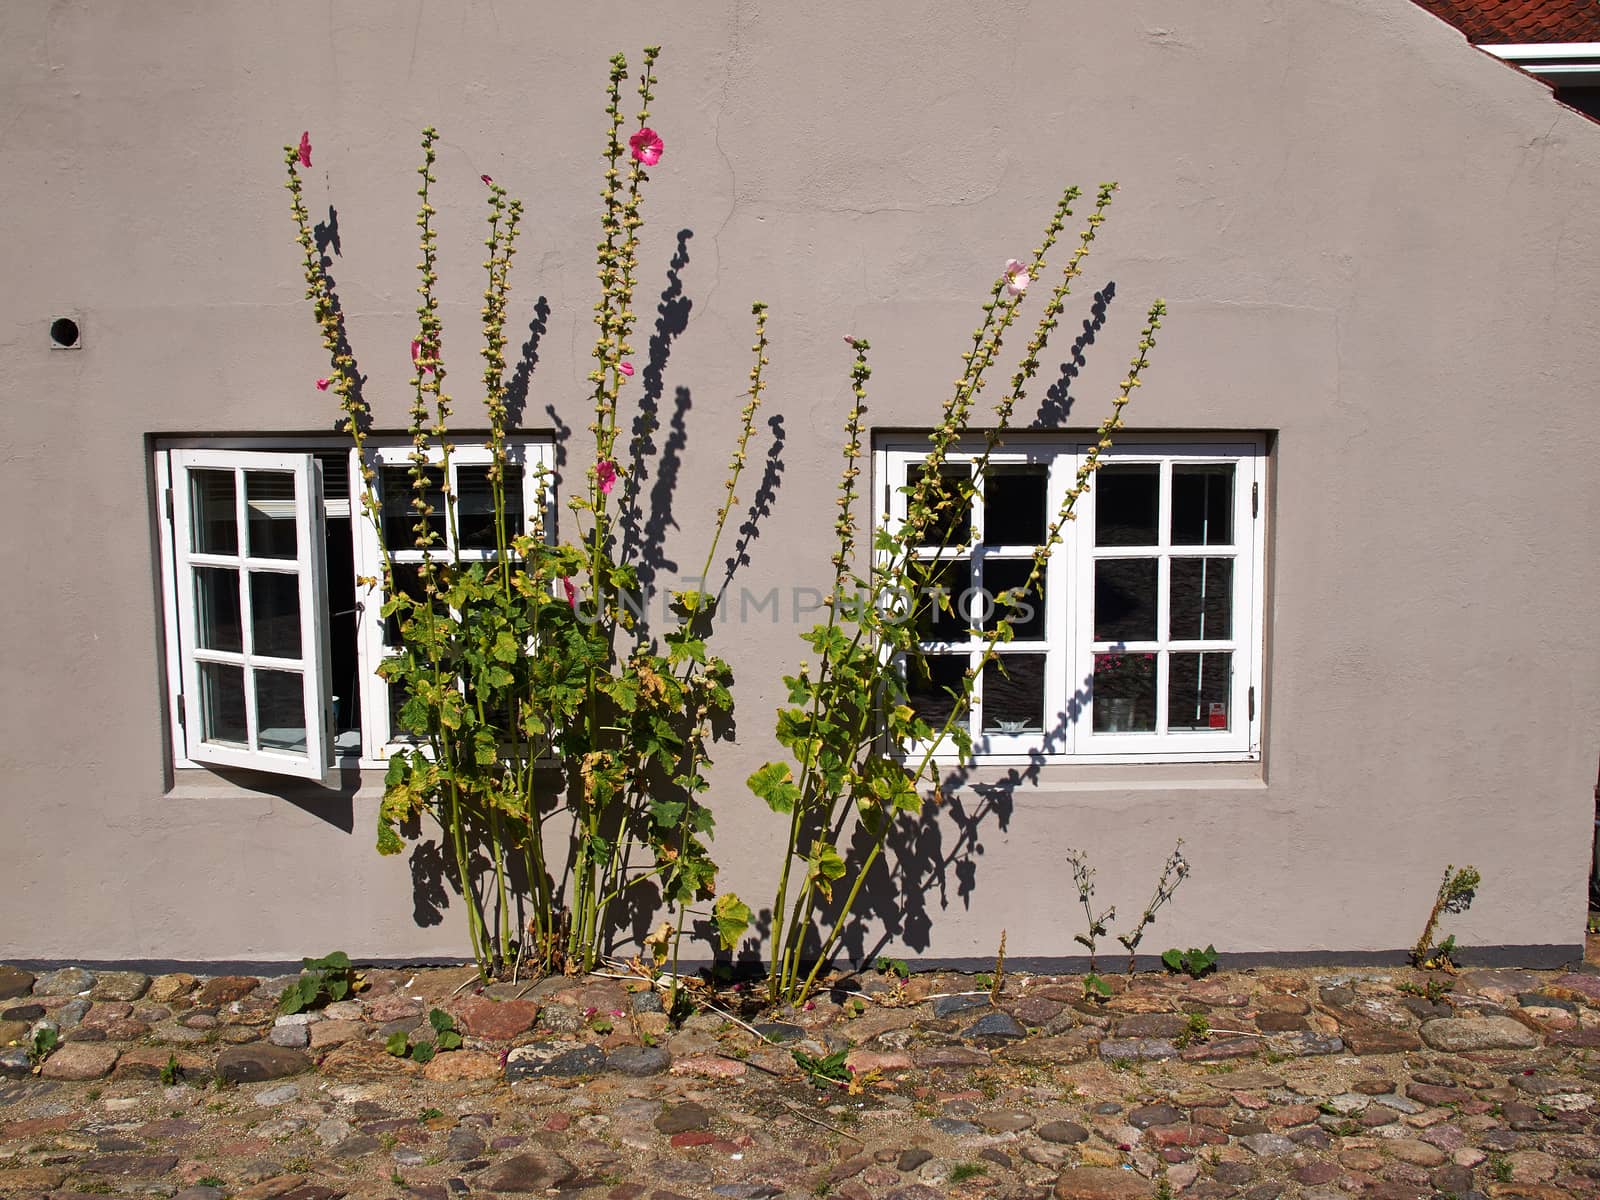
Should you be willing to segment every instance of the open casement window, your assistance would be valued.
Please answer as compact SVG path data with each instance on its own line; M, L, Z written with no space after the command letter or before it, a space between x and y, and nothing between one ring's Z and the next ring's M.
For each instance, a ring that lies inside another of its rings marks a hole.
M326 623L320 617L327 609L321 469L311 455L213 450L173 451L169 492L175 584L173 596L182 679L178 705L184 752L190 761L325 780L332 765L333 726L328 694L329 652Z
M1010 612L1014 637L996 644L997 657L982 667L965 720L973 736L976 758L1023 764L1044 758L1091 762L1237 761L1258 758L1261 630L1263 444L1257 443L1132 444L1109 450L1041 578ZM977 668L998 618L997 596L1021 587L1090 446L1071 441L1029 441L994 453L968 504L946 509L915 551L913 609L921 655L905 664L911 705L935 729L944 724L964 674ZM882 519L903 521L907 494L925 469L921 449L913 443L880 450ZM956 453L942 470L954 482L976 471L974 455Z
M492 562L498 556L493 498L489 477L490 455L485 447L464 446L453 449L449 465L450 489L456 500L454 523L448 519L444 492L445 466L436 452L429 465L429 525L436 539L427 553L437 563ZM378 537L369 520L362 519L356 532L362 558L374 565L369 577L379 579L379 587L363 591L361 632L362 656L373 667L363 675L362 738L371 759L382 761L411 740L397 719L405 696L375 673L378 664L400 652L400 616L382 617L387 598L382 588ZM371 463L378 477L384 545L388 546L396 587L420 601L424 551L418 548L410 445L394 445L373 449ZM530 520L549 500L541 491L548 465L546 444L508 445L504 489L504 528L506 545L528 529Z
M328 767L381 769L395 748L408 744L392 717L402 698L375 672L384 658L396 653L394 621L383 620L381 544L363 508L360 466L347 438L287 437L272 439L169 439L154 452L154 472L162 505L160 535L172 762L180 769L227 765L329 781ZM432 489L438 560L449 560L456 545L464 562L493 560L497 553L486 448L466 445L453 450L450 474L457 505L454 531L446 519L440 488ZM414 548L409 441L369 442L369 464L376 473L380 507L400 586L415 585L422 554ZM529 440L508 447L505 521L507 541L525 531L541 500L539 483L549 466L550 444Z

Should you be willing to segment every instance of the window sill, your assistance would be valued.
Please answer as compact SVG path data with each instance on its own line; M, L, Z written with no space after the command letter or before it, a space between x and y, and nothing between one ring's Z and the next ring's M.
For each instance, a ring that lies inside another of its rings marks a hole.
M1208 790L1213 791L1264 791L1267 786L1260 757L1250 761L1093 763L1064 761L1039 763L1022 757L1013 762L988 758L966 768L952 794L979 793L991 787L1017 785L1017 793L1026 792L1042 796L1057 793Z

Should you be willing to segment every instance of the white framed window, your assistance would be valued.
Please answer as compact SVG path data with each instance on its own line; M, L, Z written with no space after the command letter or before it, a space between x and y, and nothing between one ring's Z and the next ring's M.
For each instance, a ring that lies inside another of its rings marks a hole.
M399 698L376 670L394 650L395 632L385 628L380 541L361 505L361 478L355 450L339 438L167 439L156 447L154 469L161 502L160 555L173 762L177 768L234 767L329 781L338 767L381 768L405 739L394 731ZM432 522L440 535L432 555L447 560L456 546L463 561L491 561L497 554L487 448L461 445L451 451L450 486L456 501L455 522L447 521L442 492L442 465L435 456ZM368 450L398 584L416 580L423 552L414 548L410 444L372 440ZM551 456L548 442L523 441L507 447L506 541L527 529Z
M1091 762L1246 761L1259 759L1263 617L1265 445L1259 438L1121 443L1107 451L1037 586L1012 613L1013 639L997 645L998 658L983 668L967 715L977 758L1002 764L1052 759ZM1061 439L1020 441L994 453L969 505L946 514L916 551L919 596L915 608L922 661L907 664L911 704L932 726L941 727L955 703L949 692L980 659L996 620L995 596L1026 584L1033 560L1092 443ZM903 521L907 491L923 473L926 441L895 439L877 449L879 520ZM977 454L965 449L949 456L947 475L970 476Z

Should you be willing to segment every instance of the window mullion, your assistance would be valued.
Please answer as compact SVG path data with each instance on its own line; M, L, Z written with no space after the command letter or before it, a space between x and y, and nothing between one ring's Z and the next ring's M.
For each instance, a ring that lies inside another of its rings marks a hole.
M247 749L251 752L259 750L259 730L255 681L254 646L252 579L249 567L249 544L247 480L244 468L234 468L235 490L240 604L241 608L241 637Z

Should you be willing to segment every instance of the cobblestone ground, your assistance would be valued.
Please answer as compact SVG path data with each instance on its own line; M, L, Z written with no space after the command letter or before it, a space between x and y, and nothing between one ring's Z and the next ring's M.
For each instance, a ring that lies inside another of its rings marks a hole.
M710 1011L669 1030L652 992L599 976L473 991L466 971L372 972L359 998L280 1018L276 999L290 979L0 969L0 1196L143 1196L299 1200L527 1193L596 1198L841 1196L854 1200L928 1200L948 1196L1123 1200L1135 1197L1600 1197L1600 973L1593 938L1589 963L1566 973L1471 969L1453 977L1402 970L1316 969L1223 972L1198 981L1150 974L1115 979L1108 1002L1086 1003L1078 978L1008 976L996 1004L967 975L863 976L773 1020L747 1014L763 1036ZM422 1065L384 1051L395 1031L426 1041L434 1007L450 1012L465 1044ZM794 1051L815 1061L844 1050L851 1083L808 1079ZM62 1041L35 1069L24 1045L44 1021Z

